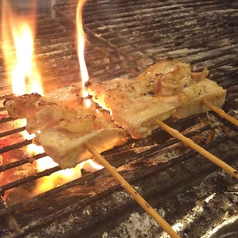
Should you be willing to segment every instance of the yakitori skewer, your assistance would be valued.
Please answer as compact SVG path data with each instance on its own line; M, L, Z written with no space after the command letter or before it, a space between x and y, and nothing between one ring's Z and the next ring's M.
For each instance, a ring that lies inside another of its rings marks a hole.
M157 119L156 118L156 123L164 130L165 130L171 135L184 143L188 146L196 151L217 165L225 171L233 176L238 179L238 171L233 168L223 161L206 150L192 141L192 140L188 138L183 135L178 131L165 124L165 123Z
M99 153L95 149L95 148L88 143L86 143L86 146L92 155L96 157L100 162L112 175L120 184L137 202L165 231L173 238L178 238L180 237L164 219L152 208L136 190L119 174L115 167L111 166L109 162Z
M236 119L232 117L221 109L217 107L205 99L203 101L204 106L205 105L209 108L215 112L220 116L223 118L224 118L233 124L237 126L238 126L238 120L236 120Z

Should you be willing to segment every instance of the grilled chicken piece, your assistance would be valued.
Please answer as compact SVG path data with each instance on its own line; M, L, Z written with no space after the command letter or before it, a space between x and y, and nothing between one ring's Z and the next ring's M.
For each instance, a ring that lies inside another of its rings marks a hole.
M27 124L26 129L28 132L36 135L34 140L36 144L42 146L47 154L64 169L76 166L80 162L92 156L85 147L85 141L89 142L92 146L100 152L107 150L117 145L123 144L125 142L127 133L112 122L109 114L103 110L97 109L97 111L93 104L90 108L84 108L82 99L78 93L75 94L75 90L77 91L77 87L74 86L49 94L45 97L42 97L38 94L32 94L9 98L5 100L4 104L9 113L10 116L17 118L27 118Z
M153 85L147 80L142 81L118 78L109 81L90 84L87 88L88 92L93 96L93 100L105 109L110 110L113 119L127 131L134 138L138 138L145 137L152 133L152 131L158 127L154 121L155 118L164 120L171 117L179 103L178 96L156 96L153 92Z
M226 91L215 82L206 78L202 80L197 82L197 83L183 89L181 93L179 94L179 98L181 102L181 106L177 108L176 112L172 115L173 117L178 118L185 118L189 116L198 114L209 111L210 109L203 104L203 100L205 99L210 102L214 105L220 108L224 104L226 96Z
M224 103L226 95L226 91L215 82L207 78L209 72L206 68L201 72L192 72L190 64L184 63L178 60L174 59L168 60L163 60L150 67L137 77L137 80L144 81L150 81L153 85L153 91L155 95L169 96L174 95L178 95L180 103L179 103L175 113L172 114L173 117L178 118L184 118L192 115L202 113L210 110L203 104L203 100L206 99L213 104L218 107L222 107Z
M73 108L82 107L83 100L84 99L80 97L81 93L81 87L77 85L71 85L57 90L50 93L45 96L41 96L41 95L36 93L28 94L23 95L18 97L14 96L6 99L3 105L6 105L9 116L16 118L25 118L25 117L29 118L35 115L36 112L39 111L40 107L44 107L46 105L62 105Z
M155 95L166 96L176 95L182 92L183 89L195 84L200 81L206 78L209 72L206 68L201 72L196 73L191 71L191 65L180 61L176 59L167 59L159 62L151 66L140 75L137 78L137 80L144 81L148 81L152 83L153 87L153 91Z
M86 84L88 92L92 95L94 100L101 106L110 111L114 120L130 133L133 138L139 138L148 136L152 131L158 127L154 119L164 120L172 116L180 118L208 111L209 109L203 105L202 100L205 98L220 108L223 104L226 96L226 91L220 87L214 82L206 78L209 70L205 69L201 72L192 72L189 64L173 59L169 60L164 60L150 67L134 80L124 79L119 78L104 82Z
M118 125L112 122L110 116L101 109L96 109L94 104L86 110L83 106L83 99L78 95L81 95L81 89L76 86L67 87L54 92L44 97L38 94L25 95L8 99L4 102L5 106L8 111L10 116L15 117L27 118L27 132L36 134L35 142L43 146L47 154L51 156L63 168L72 167L86 158L90 157L90 153L84 147L85 141L88 141L100 152L121 144L125 142L126 138L126 132L122 129L118 127L121 126L134 138L141 138L150 135L158 126L154 119L165 120L170 117L182 118L210 110L201 103L205 98L220 108L223 104L226 96L226 91L220 87L214 82L206 78L209 70L205 69L201 73L192 72L190 65L174 59L171 60L164 60L150 67L136 79L132 80L119 78L104 82L93 83L87 83L86 87L89 93L93 96L93 100L105 109L109 110L113 119Z

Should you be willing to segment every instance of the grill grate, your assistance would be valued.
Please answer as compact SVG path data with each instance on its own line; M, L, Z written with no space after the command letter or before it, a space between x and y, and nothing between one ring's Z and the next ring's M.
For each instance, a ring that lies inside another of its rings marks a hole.
M224 107L227 112L237 118L238 100L236 79L238 70L237 51L238 38L236 21L238 12L236 1L230 1L228 5L219 1L190 1L186 0L172 1L94 1L88 0L84 10L85 31L88 35L86 54L86 60L91 80L106 80L119 76L133 77L149 66L165 57L174 57L191 63L196 70L207 66L210 71L210 77L228 90L228 96ZM0 234L7 237L28 236L63 237L75 236L90 237L100 236L105 230L109 230L122 221L133 211L141 211L138 206L111 177L111 176L104 169L92 173L86 172L82 177L44 193L12 203L7 200L7 206L0 202ZM201 157L161 130L157 130L148 138L134 141L130 140L123 146L104 153L106 158L154 207L166 207L166 219L171 225L188 211L186 205L176 213L176 195L199 183L215 173L212 187L218 187L220 182L225 182L221 194L237 182L228 175L217 171L217 167ZM76 2L57 4L53 7L60 16L55 21L43 16L38 17L37 23L36 54L36 63L43 77L44 85L49 91L59 85L63 86L75 82L80 77L73 32L76 6ZM237 128L211 113L210 113L177 121L171 119L166 122L237 169ZM0 166L2 172L25 165L31 165L35 160L43 158L45 153L25 158L24 149L31 141L19 141L18 133L25 128L14 128L15 119L5 117L6 112L1 107L1 113L4 117L0 120L1 136L1 146L0 153L4 157L7 153L18 156L18 160ZM61 169L57 166L42 172L34 173L12 182L7 182L0 187L2 195L14 188L31 187L42 177L47 176ZM225 209L212 215L205 211L203 216L210 218L212 227L222 214L229 212L229 216L236 213ZM9 85L1 80L2 94L9 93ZM197 222L187 229L188 236L193 237ZM4 79L6 74L4 67L0 65L0 77ZM17 139L15 144L11 145L3 141ZM190 198L193 203L198 198L193 193ZM205 227L198 236L203 235L209 227ZM200 224L209 223L204 217ZM156 227L156 235L163 231ZM6 97L2 95L1 102ZM2 65L2 55L0 61Z
M54 20L50 19L46 16L39 16L37 20L37 30L35 46L35 61L43 79L45 88L51 90L57 85L63 86L80 80L77 53L75 47L75 35L72 31L65 28ZM87 58L86 61L88 69L91 73L90 77L98 80L103 79L106 77L115 77L126 74L131 75L136 73L136 71L126 66L124 59L112 50L108 51L88 41L86 51ZM0 53L0 61L1 65L0 70L1 83L0 85L1 89L5 89L7 94L10 92L9 85L4 79L6 79L6 71L3 64L3 55ZM5 91L1 93L4 95Z
M206 66L210 69L216 68L216 72L221 70L229 65L230 69L237 70L237 24L236 24L238 4L234 1L230 1L228 5L217 1L162 1L164 2L156 1L96 1L88 1L85 6L84 17L85 30L89 35L105 42L110 46L116 49L136 64L139 68L143 70L151 64L157 62L165 57L173 57L195 64L200 68ZM69 20L74 22L75 16L76 1L71 4L59 4L54 7L56 11L62 14Z

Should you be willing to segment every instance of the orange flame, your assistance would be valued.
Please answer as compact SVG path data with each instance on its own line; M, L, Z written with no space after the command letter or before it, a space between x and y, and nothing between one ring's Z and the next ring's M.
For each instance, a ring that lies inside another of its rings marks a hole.
M40 75L37 69L33 60L34 45L35 35L34 37L35 28L34 19L26 16L23 17L18 14L12 10L11 6L10 1L6 0L2 0L2 9L5 9L2 12L2 38L3 46L4 60L7 70L9 83L12 85L12 92L17 95L21 95L25 93L29 93L36 92L43 94L43 89L41 84ZM32 1L31 10L28 14L34 14L36 5L35 1Z
M81 78L82 82L82 95L84 98L88 96L88 94L86 90L85 89L85 82L87 82L89 78L89 76L86 65L84 55L86 38L85 35L83 28L82 15L82 10L86 0L79 0L77 7L76 15L76 19L77 37L77 43L78 57L80 69ZM90 100L86 99L85 101L86 107L89 107L91 103Z
M38 180L37 187L35 191L36 194L44 192L73 180L78 178L81 177L81 173L82 165L80 164L74 168L62 170L56 172L46 177L44 177ZM52 168L58 165L48 156L42 158L37 161L37 167L38 171L43 171L46 169Z
M2 11L2 45L4 56L4 60L7 70L7 79L12 86L12 93L19 95L35 92L43 94L43 89L41 83L41 78L33 60L35 33L35 25L34 23L35 19L29 16L35 12L36 2L32 0L28 16L21 16L16 12L14 12L11 6L10 1L6 0L2 0L2 7L5 11ZM21 135L26 139L32 139L35 135L29 135L25 130ZM26 119L18 120L18 126L22 126L26 125L26 121ZM32 144L28 148L29 152L30 151L38 150L36 146Z
M9 82L12 86L12 92L17 95L23 95L21 94L36 92L43 95L43 89L38 71L35 64L33 55L34 51L35 31L34 19L30 18L24 18L20 16L12 10L8 0L2 0L2 7L4 10L2 13L2 37L4 57L4 61L7 69ZM36 194L46 191L77 178L81 176L81 169L86 166L90 170L94 171L100 169L101 167L90 160L82 163L72 169L61 170L38 180L37 187L34 192ZM79 2L77 9L77 21L78 43L78 55L80 66L83 90L83 98L88 95L84 88L84 84L89 78L84 58L84 54L85 38L82 26L82 15L81 13L85 0ZM36 167L38 171L42 171L58 165L49 157L47 156L37 160ZM28 156L45 152L42 147L32 144L27 147ZM22 135L26 139L32 139L35 135L29 135L25 130ZM25 120L21 120L21 126L26 124ZM86 107L89 107L88 100L85 100ZM33 6L32 14L34 12L35 6Z

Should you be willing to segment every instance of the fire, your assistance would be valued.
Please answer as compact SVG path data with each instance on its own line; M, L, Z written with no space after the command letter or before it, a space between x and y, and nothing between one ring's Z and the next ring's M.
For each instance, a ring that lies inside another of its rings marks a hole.
M85 43L86 39L85 34L83 29L82 14L82 10L86 0L79 0L76 13L76 18L77 38L77 43L78 57L80 69L81 78L82 82L82 96L85 98L89 95L85 89L85 84L88 80L89 79L89 75L87 69L84 56L85 47ZM88 99L85 100L86 107L89 107L91 104L90 100Z
M41 84L40 75L35 65L33 58L34 49L35 33L34 19L25 16L23 17L13 11L11 7L10 1L6 0L2 0L2 7L5 11L2 11L2 36L3 48L4 60L7 70L7 78L9 82L12 86L12 93L17 95L21 95L25 93L30 93L35 92L43 94L43 89ZM32 5L32 10L35 3L33 0ZM32 14L34 12L33 10L28 14Z
M2 40L3 44L4 60L8 74L7 78L12 86L12 93L19 95L35 92L44 95L41 78L34 61L34 52L35 30L34 19L20 16L12 10L8 0L2 0L2 6L4 10L2 13ZM81 169L84 168L91 172L103 168L91 160L88 160L71 169L61 170L38 180L37 187L33 193L37 194L51 189L77 178L81 176ZM82 81L83 95L84 99L88 95L84 88L84 84L89 78L87 69L84 58L85 37L82 25L82 8L85 2L84 0L79 2L77 9L77 22L78 44L78 56L80 65L80 69ZM36 162L36 168L38 172L40 172L58 165L48 156L38 159ZM27 154L32 155L42 153L44 152L43 147L32 144L27 147ZM25 130L21 135L26 139L33 139L35 135L29 135ZM26 120L20 120L20 124L17 126L22 126L26 125ZM85 104L88 108L90 105L90 100L85 100Z
M16 12L13 11L11 5L10 1L6 0L2 0L2 7L5 11L2 11L2 45L4 58L4 62L7 70L7 79L10 85L12 85L12 93L16 95L21 95L27 93L37 92L38 93L43 94L43 88L41 82L40 74L38 71L34 61L34 52L35 30L34 20L28 16L22 16ZM25 139L31 139L35 136L29 135L25 130L22 134ZM28 14L34 14L35 8L35 1L32 1L31 9ZM22 126L26 125L26 121L26 119L18 120L18 126ZM29 151L35 151L35 145L31 145L31 149L29 146Z
M38 186L37 184L36 194L44 192L61 185L65 183L81 177L81 172L82 166L83 165L79 164L74 168L70 169L61 170L50 175L51 176L44 177L38 180ZM49 156L45 156L47 157L42 158L37 161L38 171L44 171L45 169L49 169L54 167L57 166L57 162L56 164Z

